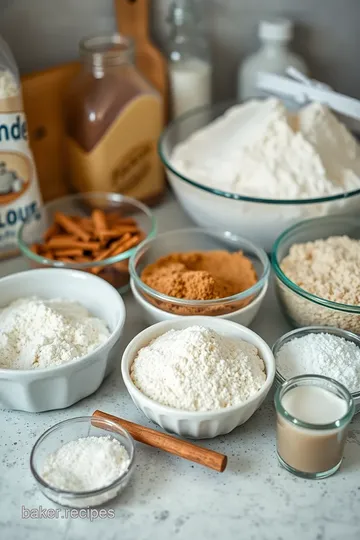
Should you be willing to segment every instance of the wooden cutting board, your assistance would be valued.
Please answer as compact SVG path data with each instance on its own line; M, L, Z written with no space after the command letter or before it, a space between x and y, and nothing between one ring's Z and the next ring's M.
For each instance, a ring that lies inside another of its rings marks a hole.
M69 83L81 66L78 62L73 62L42 71L36 72L22 77L23 94L25 111L27 116L29 137L37 167L40 186L44 200L48 201L67 194L71 192L68 182L64 153L63 97ZM148 28L149 24L149 0L114 0L117 23L120 32L133 38L135 42L136 58L136 65L143 74L163 96L166 118L168 98L167 68L165 59L150 41Z

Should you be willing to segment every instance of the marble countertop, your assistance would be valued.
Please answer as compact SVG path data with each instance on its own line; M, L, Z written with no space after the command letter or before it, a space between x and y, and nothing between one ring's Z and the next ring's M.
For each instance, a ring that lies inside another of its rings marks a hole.
M124 387L119 370L109 377L95 394L66 410L37 414L0 410L1 432L0 447L0 538L6 540L86 540L138 540L201 539L288 540L358 540L360 536L360 415L352 421L342 469L334 476L323 481L307 481L292 476L278 465L275 450L275 423L272 395L248 422L228 435L199 443L228 455L229 463L225 472L220 474L138 443L136 469L132 480L126 491L105 508L114 511L114 517L75 518L67 517L62 509L56 519L48 517L25 517L32 509L35 516L41 509L57 508L38 491L29 469L29 457L32 446L44 430L63 419L90 414L97 408L146 425L151 424L134 406ZM279 310L271 289L252 328L271 344L282 334L289 329ZM160 231L188 226L189 220L170 197L156 211ZM146 326L130 293L125 298L127 311L126 342ZM28 268L26 262L21 258L0 263L0 276Z

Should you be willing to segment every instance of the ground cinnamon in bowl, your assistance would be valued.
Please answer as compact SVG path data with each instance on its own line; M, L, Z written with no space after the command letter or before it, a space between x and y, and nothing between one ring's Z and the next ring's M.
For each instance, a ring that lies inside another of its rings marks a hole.
M184 299L197 301L206 300L216 300L224 298L224 303L204 306L185 306L181 304L163 301L146 295L147 300L163 310L180 315L219 315L240 309L248 304L254 299L254 295L236 302L226 302L227 298L247 290L258 281L257 273L251 261L240 251L232 253L224 250L216 250L212 251L179 253L172 253L159 259L153 263L145 267L141 274L141 279L146 285L159 292L175 299Z

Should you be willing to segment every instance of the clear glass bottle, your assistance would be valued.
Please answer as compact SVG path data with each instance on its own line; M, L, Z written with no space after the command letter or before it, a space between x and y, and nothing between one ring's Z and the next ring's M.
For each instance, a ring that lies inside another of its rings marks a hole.
M207 39L202 28L201 18L197 12L195 3L190 0L173 0L170 7L167 21L171 26L168 41L168 54L170 86L171 90L172 114L174 118L196 107L211 104L211 92L212 70Z
M291 51L288 46L293 36L293 26L292 22L286 19L260 20L258 31L258 36L262 45L259 50L245 59L238 71L238 88L237 92L239 101L251 98L264 97L264 92L257 88L257 74L261 71L281 75L285 74L287 67L292 66L305 75L309 73L306 65L302 58Z
M325 478L335 473L339 468L342 462L348 427L352 419L355 409L354 402L350 393L344 386L333 379L317 375L302 375L290 379L277 389L274 400L277 417L277 452L279 461L284 468L298 476L311 479L318 479Z
M100 36L83 39L80 44L82 68L71 84L65 102L66 140L66 148L72 186L79 192L98 191L116 192L132 196L147 202L152 201L162 194L164 187L164 178L157 152L157 141L161 133L163 122L163 106L161 96L143 77L134 66L134 48L131 40L118 34L108 36Z

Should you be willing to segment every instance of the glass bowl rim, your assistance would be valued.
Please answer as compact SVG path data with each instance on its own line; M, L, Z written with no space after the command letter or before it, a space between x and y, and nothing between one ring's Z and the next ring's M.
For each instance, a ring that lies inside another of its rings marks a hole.
M355 406L353 396L343 384L332 378L326 376L314 374L304 374L288 379L276 389L274 401L276 412L292 424L293 424L301 428L322 431L339 429L350 423L355 411ZM280 395L282 391L295 382L307 379L313 379L326 382L338 388L346 397L348 410L342 417L333 422L325 424L316 424L300 420L289 413L282 405Z
M360 336L353 332L340 328L332 326L310 325L312 326L300 327L292 330L279 337L274 343L271 348L274 356L276 369L275 378L280 384L284 384L288 380L281 373L277 367L276 363L277 353L285 342L297 338L297 334L303 333L305 335L312 333L329 333L343 338L356 344L360 350ZM360 389L355 392L349 392L354 399L360 397Z
M158 143L158 154L164 166L179 179L194 187L198 188L208 193L229 199L247 202L274 205L294 205L317 204L335 201L343 199L347 199L360 194L360 188L350 191L328 196L306 199L275 199L257 198L238 194L207 186L191 179L184 175L174 168L169 159L166 157L164 148L166 139L173 128L174 128L190 118L194 117L198 114L208 111L213 113L217 110L223 110L224 107L230 107L241 103L233 100L231 101L223 101L213 105L208 105L197 107L181 115L176 119L171 121L161 133Z
M54 268L83 269L98 267L105 267L127 259L136 251L137 246L131 248L123 253L105 259L101 261L87 263L65 263L61 261L56 261L38 255L31 251L26 243L23 239L23 233L28 221L27 219L21 226L17 233L17 243L22 253L31 260L43 265L48 265ZM111 202L120 203L124 202L135 207L143 212L150 219L150 231L146 237L147 240L156 236L157 228L156 220L153 212L144 204L134 198L115 193L99 192L85 192L83 193L73 194L64 196L45 203L41 209L46 211L48 206L57 203L64 203L68 200L80 199L86 197L91 199L102 198L109 200Z
M359 226L359 222L355 217L338 214L339 215L325 216L304 220L293 225L283 231L274 242L271 252L271 263L275 273L282 283L295 293L312 302L327 308L339 311L355 314L360 314L360 305L344 304L332 301L315 295L298 286L295 282L291 281L282 270L278 258L277 253L283 241L290 238L296 231L302 228L310 228L321 221L351 221L355 223Z
M119 483L131 473L134 465L135 457L135 445L134 440L127 430L126 430L116 423L105 418L100 418L93 416L79 416L63 420L55 424L43 432L37 439L32 448L30 456L30 469L33 476L37 482L45 488L59 495L65 495L70 499L78 499L100 495L105 493L117 487ZM92 421L91 420L99 421L112 428L116 428L117 432L124 437L128 441L131 450L130 455L130 461L127 469L115 480L110 485L99 488L93 490L77 492L76 491L66 490L52 486L40 475L34 463L34 457L36 452L44 441L50 434L71 423L75 424L78 422Z
M268 256L263 249L257 246L249 240L236 234L227 231L196 227L194 228L187 228L177 229L161 233L154 237L146 239L137 246L137 248L130 258L129 265L130 276L141 291L158 300L184 306L199 307L212 306L222 304L228 302L233 302L245 299L261 290L268 280L271 266ZM223 298L206 300L191 300L178 298L166 295L150 287L143 282L137 272L135 265L137 256L143 249L148 247L152 242L161 240L165 235L175 235L173 234L188 233L192 234L197 233L213 234L220 233L225 238L235 238L248 245L256 256L260 261L263 267L262 274L256 283L251 287L237 294Z

